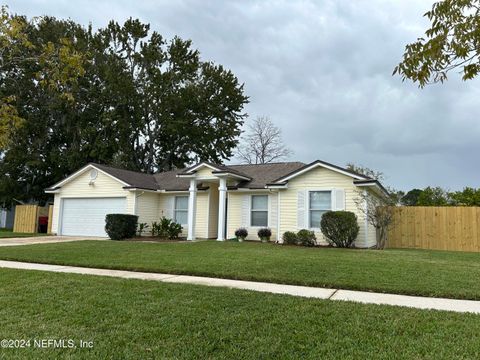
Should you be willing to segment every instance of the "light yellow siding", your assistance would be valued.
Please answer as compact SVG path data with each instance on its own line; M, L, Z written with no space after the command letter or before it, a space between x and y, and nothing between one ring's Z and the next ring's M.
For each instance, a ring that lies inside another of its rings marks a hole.
M210 184L209 195L209 213L208 217L209 221L208 232L208 238L217 238L218 234L218 207L219 195L218 186L215 184Z
M195 233L195 237L199 239L204 239L208 238L208 223L209 225L208 216L208 207L209 209L208 200L209 200L208 196L208 192L197 192L197 201L196 214Z
M208 177L212 177L212 169L211 169L208 167L204 166L197 170L195 174L196 178Z
M138 215L138 223L146 223L149 227L144 233L145 235L150 234L152 222L159 220L159 200L161 195L156 193L137 191L136 206L136 215Z
M208 228L207 230L208 222L207 220L208 216L208 192L204 191L197 191L197 211L195 233L196 238L203 239L208 237ZM158 213L160 218L164 216L173 220L174 216L175 196L189 196L188 192L185 193L167 194L161 194L159 198ZM181 235L182 237L186 237L188 232L187 224L182 224L183 227Z
M82 198L97 197L126 197L126 206L125 213L134 214L134 196L133 192L125 190L122 183L99 171L93 186L89 185L90 179L90 169L86 169L83 173L65 184L61 187L60 192L55 194L52 223L52 233L57 233L61 199L64 198L73 198L77 197Z
M269 204L273 203L272 197L277 197L277 193L261 192L247 192L233 191L228 193L227 227L227 238L235 238L235 230L241 227L245 227L248 232L247 240L259 240L257 233L260 227L250 227L250 205L248 209L244 209L244 201L251 201L244 198L253 195L269 195ZM269 227L272 232L271 241L276 241L277 235L276 218L274 221L271 216L274 213L276 217L276 211L273 211L269 205ZM247 211L247 214L241 214L246 211Z
M345 210L353 212L357 215L360 229L355 246L364 247L372 246L370 235L367 243L365 236L365 219L363 214L358 208L355 202L355 198L357 198L359 189L353 183L353 179L350 177L331 170L319 167L288 181L288 189L281 191L281 196L280 233L282 234L287 231L298 231L297 222L297 198L299 190L322 190L343 189L345 192ZM321 232L316 231L317 241L321 244L327 244Z

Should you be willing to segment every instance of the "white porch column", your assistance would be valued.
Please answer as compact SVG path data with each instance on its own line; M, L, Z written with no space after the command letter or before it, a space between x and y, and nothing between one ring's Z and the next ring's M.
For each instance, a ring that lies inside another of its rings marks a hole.
M225 241L225 235L226 213L226 201L227 183L227 179L224 177L219 177L219 201L218 228L218 232L217 241Z
M195 233L196 211L196 202L197 188L197 184L196 179L191 179L190 182L189 193L188 216L188 229L187 240L195 240Z

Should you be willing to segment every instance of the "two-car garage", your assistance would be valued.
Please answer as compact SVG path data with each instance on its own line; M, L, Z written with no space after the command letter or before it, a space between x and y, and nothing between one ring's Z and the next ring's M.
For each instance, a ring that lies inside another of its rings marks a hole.
M94 236L107 237L104 229L105 225L105 215L113 213L125 213L126 207L126 197L114 197L110 198L102 197L100 198L65 198L61 199L58 229L58 233L62 235L83 236Z

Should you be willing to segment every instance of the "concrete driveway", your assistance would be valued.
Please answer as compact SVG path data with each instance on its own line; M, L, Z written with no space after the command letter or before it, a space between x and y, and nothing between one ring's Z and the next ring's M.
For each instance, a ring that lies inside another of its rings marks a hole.
M107 238L95 237L89 237L81 236L83 237L73 236L37 236L39 237L17 238L6 238L0 239L0 247L5 246L14 246L36 244L40 244L53 243L66 242L88 240L108 240Z

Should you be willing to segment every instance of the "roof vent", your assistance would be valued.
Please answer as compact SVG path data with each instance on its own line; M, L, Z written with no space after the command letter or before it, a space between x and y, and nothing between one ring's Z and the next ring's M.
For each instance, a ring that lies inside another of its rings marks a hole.
M90 172L90 178L89 185L92 186L93 186L98 175L98 171L96 169L92 169Z

